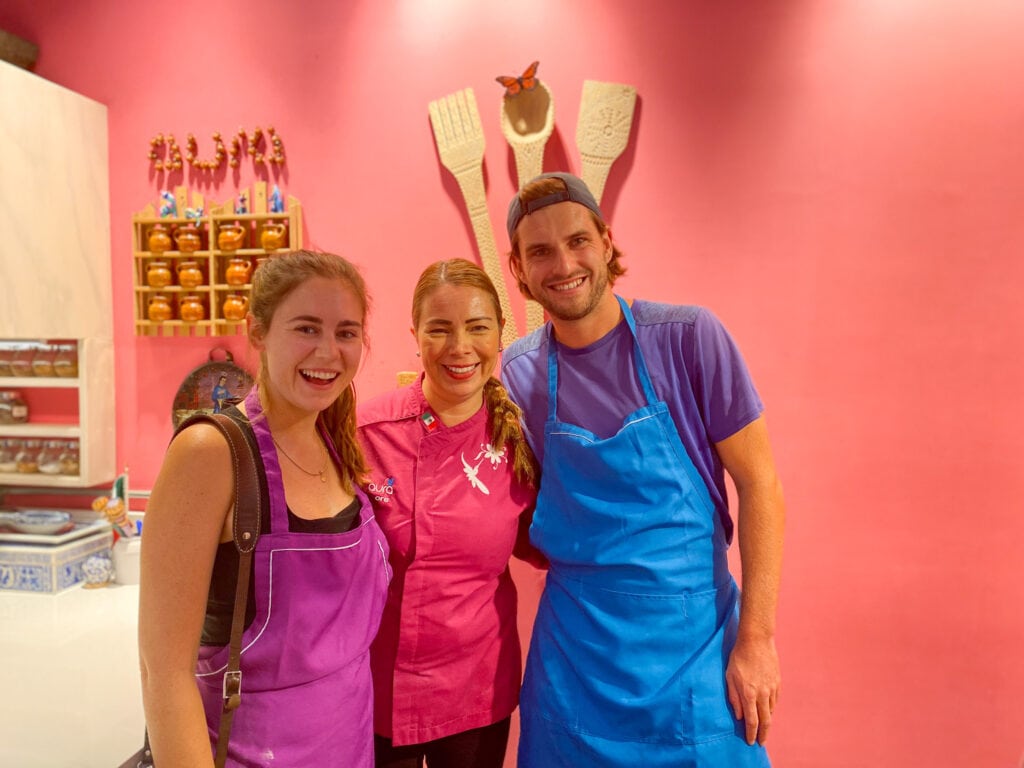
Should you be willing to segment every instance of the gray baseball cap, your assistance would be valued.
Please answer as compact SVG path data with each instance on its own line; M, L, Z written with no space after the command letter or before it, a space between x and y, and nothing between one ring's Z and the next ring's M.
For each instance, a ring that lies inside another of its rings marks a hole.
M566 188L523 204L518 193L510 202L507 219L507 229L510 242L516 229L524 216L550 205L569 201L578 203L586 207L604 221L604 217L597 202L584 182L579 178L571 174L562 172L540 174L529 183L542 179L553 178L561 180Z

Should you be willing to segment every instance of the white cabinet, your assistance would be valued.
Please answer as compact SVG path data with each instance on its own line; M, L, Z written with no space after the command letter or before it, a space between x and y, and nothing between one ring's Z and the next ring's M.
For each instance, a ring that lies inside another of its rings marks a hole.
M78 349L79 377L72 379L30 376L0 379L0 389L21 391L39 403L75 401L74 417L42 423L30 419L29 424L0 424L0 437L80 440L80 476L0 473L0 485L86 486L110 482L115 477L115 420L107 114L106 106L0 60L0 267L4 296L0 304L0 341L73 340Z
M0 440L15 438L26 440L77 440L79 444L79 471L77 475L34 472L0 472L0 485L74 487L88 487L111 482L116 475L115 454L115 428L113 350L110 340L85 339L76 341L78 357L78 376L65 378L53 376L26 376L0 377L0 391L16 391L38 404L49 398L53 400L67 400L69 392L74 406L70 412L56 418L48 411L42 420L33 417L39 406L29 408L29 421L22 424L0 424Z

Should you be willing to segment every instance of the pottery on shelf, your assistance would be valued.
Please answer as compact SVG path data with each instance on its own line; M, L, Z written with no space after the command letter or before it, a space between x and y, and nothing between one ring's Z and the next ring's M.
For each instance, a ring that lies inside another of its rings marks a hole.
M147 317L150 321L161 322L171 319L173 313L168 298L162 294L154 294L149 298L147 308Z
M177 267L178 282L181 287L191 289L203 284L203 275L198 262L194 260L186 260L180 262Z
M250 276L252 272L252 264L249 259L242 257L232 257L229 261L225 273L225 280L227 284L234 286L242 286L249 282Z
M233 223L224 223L220 224L217 238L218 246L221 250L228 251L233 251L239 249L243 245L245 237L245 229L239 222Z
M171 238L163 224L156 224L150 229L147 240L148 249L154 253L161 253L171 248Z
M205 309L199 296L192 294L182 295L179 301L179 316L182 321L189 322L195 322L202 321L205 317Z
M222 306L222 312L225 319L233 321L241 321L245 319L248 310L249 302L248 297L238 293L231 293L225 299Z
M146 275L146 282L148 286L155 288L162 288L170 285L172 278L172 274L169 266L167 262L162 260L152 260L147 268Z
M183 253L191 253L199 250L201 243L201 237L199 231L194 223L190 222L184 226L179 228L174 235L174 239L179 251Z
M287 227L283 222L267 221L260 226L260 241L261 247L265 250L274 250L282 248L286 245Z

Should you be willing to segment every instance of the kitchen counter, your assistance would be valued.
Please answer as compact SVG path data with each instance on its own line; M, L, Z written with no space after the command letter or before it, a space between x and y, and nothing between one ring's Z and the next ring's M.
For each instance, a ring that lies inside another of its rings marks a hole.
M116 768L141 746L144 729L137 646L138 585L113 585L92 590L77 586L57 595L0 592L0 765L21 768Z

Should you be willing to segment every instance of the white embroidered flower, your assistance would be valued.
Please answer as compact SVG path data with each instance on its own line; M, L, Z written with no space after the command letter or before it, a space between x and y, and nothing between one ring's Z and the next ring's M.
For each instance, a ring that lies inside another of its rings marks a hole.
M496 469L502 462L506 460L506 450L503 448L499 450L494 448L489 443L481 446L482 450L475 458L476 462L485 458L491 462L492 469Z

